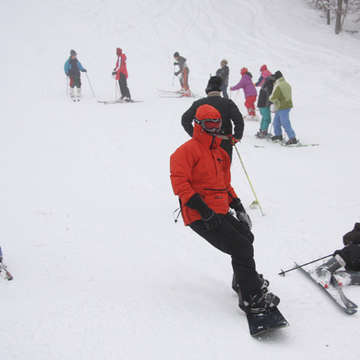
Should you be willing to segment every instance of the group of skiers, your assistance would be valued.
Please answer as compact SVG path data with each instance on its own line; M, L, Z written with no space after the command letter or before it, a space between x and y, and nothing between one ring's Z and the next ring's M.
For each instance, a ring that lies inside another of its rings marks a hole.
M65 73L69 78L70 95L71 99L75 101L79 101L81 97L81 79L80 72L87 72L80 62L77 57L77 52L73 48L70 52L70 56L65 63L64 68ZM128 74L126 61L127 59L121 48L116 48L116 62L112 74L118 82L121 95L119 101L132 102L131 97L129 89L127 84ZM74 88L78 89L76 94Z

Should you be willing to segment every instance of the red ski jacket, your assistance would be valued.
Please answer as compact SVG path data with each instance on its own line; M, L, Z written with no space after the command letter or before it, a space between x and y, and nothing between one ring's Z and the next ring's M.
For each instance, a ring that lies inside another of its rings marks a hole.
M119 80L120 78L120 73L123 73L128 79L128 75L126 63L126 56L123 52L120 56L118 56L115 67L116 75L116 80Z
M231 179L230 168L230 159L227 153L220 147L221 139L208 134L196 123L194 129L193 138L182 145L171 155L170 160L171 181L174 193L179 196L182 209L182 214L185 225L189 225L195 221L201 219L199 212L186 206L186 204L195 193L199 194L208 207L218 214L226 214L229 210L229 205L237 196L230 183Z

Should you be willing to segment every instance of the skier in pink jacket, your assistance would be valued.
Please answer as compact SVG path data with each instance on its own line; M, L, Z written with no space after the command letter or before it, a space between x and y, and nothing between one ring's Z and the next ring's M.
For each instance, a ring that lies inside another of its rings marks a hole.
M252 77L251 73L249 73L247 68L243 67L241 70L241 75L242 75L241 79L238 84L230 88L231 92L242 88L244 92L245 98L245 105L248 111L249 119L252 120L256 120L255 105L255 103L257 95L257 91L252 81Z

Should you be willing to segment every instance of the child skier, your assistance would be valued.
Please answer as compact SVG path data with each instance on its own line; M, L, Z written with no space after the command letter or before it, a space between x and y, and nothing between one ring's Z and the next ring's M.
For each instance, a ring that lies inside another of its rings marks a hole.
M227 60L223 59L220 64L221 67L216 71L216 76L220 77L222 80L221 90L224 98L228 99L228 95L227 90L229 79L229 69Z
M186 63L186 58L180 56L179 52L175 52L173 56L176 61L174 62L174 66L178 66L179 70L175 72L174 73L175 76L181 75L179 79L181 87L180 91L183 95L184 96L191 96L191 92L189 86L189 69Z
M118 80L121 96L120 100L123 100L127 102L131 102L131 98L129 89L127 83L128 73L127 69L126 60L127 58L125 54L123 53L121 48L117 48L116 51L117 59L115 67L112 74L115 75L115 79Z
M247 68L244 66L241 70L241 75L242 75L241 79L238 84L230 88L231 92L242 88L244 92L245 96L245 105L248 111L248 115L250 116L246 117L250 120L256 120L255 105L255 103L257 95L257 91L252 81L252 77L251 73L249 73Z
M70 90L70 96L73 101L80 101L81 95L81 81L80 72L87 72L87 71L81 64L77 58L77 54L75 50L71 50L69 59L65 62L64 69L65 73L70 79L70 84L69 82ZM77 89L77 94L74 93L74 87L78 88Z
M267 65L266 66L265 64L261 66L260 69L261 74L258 80L255 84L256 87L262 87L267 77L271 76L271 72L268 70Z
M321 265L315 270L321 284L326 288L328 287L333 278L340 286L353 284L360 285L360 223L355 223L354 228L343 236L343 243L345 247L339 250L336 250L331 258L326 262Z
M260 90L257 105L260 111L262 117L260 127L260 129L256 135L256 137L261 138L265 138L268 134L268 128L271 122L271 115L270 108L271 102L270 104L269 98L273 90L274 80L273 76L268 76L265 80L263 85Z

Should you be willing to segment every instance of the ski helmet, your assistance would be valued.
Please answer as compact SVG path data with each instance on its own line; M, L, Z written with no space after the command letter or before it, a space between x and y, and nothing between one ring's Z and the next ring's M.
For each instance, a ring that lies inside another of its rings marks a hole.
M70 52L70 56L77 56L77 54L75 50L71 49Z
M241 75L246 75L244 74L248 73L248 69L245 67L244 66L241 70Z
M206 132L213 135L220 133L222 124L222 120L220 112L214 107L207 104L205 104L198 107L196 111L195 118L195 123L199 125Z
M176 51L173 56L175 57L179 57L180 56L179 52Z

